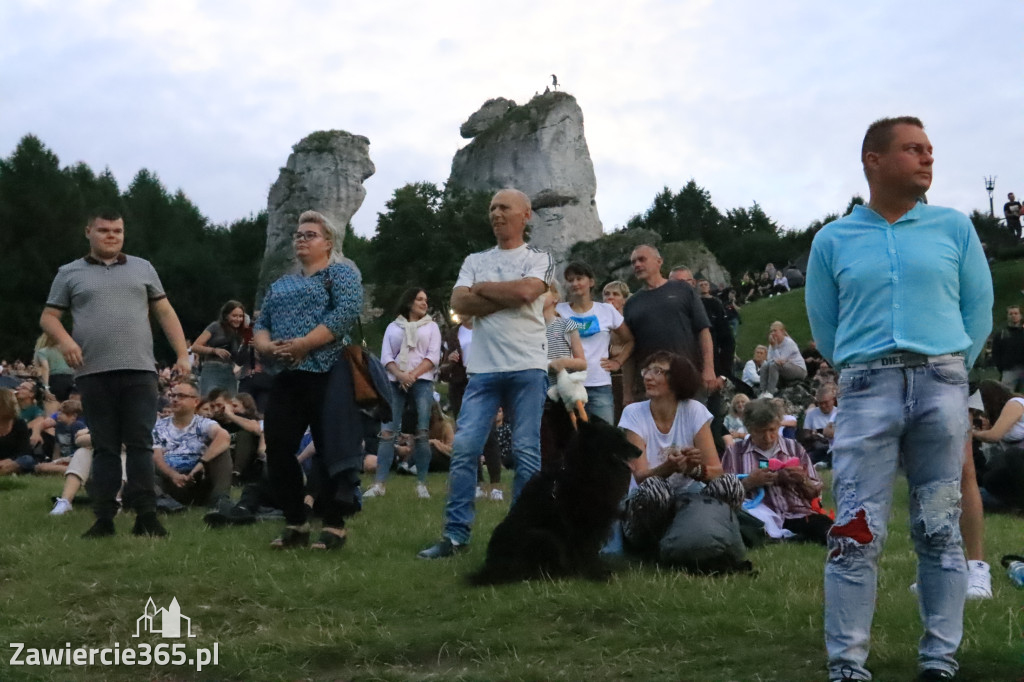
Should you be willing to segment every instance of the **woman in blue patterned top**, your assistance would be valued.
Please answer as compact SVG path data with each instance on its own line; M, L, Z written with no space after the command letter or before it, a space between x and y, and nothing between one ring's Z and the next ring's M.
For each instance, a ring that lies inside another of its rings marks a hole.
M305 428L310 428L317 450L322 451L322 411L330 370L343 351L342 341L356 320L362 306L362 286L359 271L340 252L341 235L324 215L307 210L300 217L293 244L300 271L282 276L271 285L263 302L261 314L255 326L254 346L264 359L286 368L276 374L268 400L264 423L269 476L285 515L287 527L271 545L280 548L303 546L309 542L310 531L303 502L303 475L296 456ZM324 526L314 549L339 548L345 541L344 515L351 512L336 502L339 480L331 480L322 492Z

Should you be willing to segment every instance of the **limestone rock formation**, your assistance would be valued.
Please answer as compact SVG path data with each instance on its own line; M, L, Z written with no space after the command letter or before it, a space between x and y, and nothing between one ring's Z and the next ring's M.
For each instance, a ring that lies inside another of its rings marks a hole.
M687 266L694 274L708 280L715 287L722 288L731 286L730 274L718 261L714 254L701 241L682 241L663 244L660 249L664 260L664 271L667 276L670 269L678 265Z
M499 98L487 100L480 109L469 117L460 128L460 134L463 138L470 139L486 131L491 125L495 123L510 109L516 106L515 101Z
M369 157L369 140L365 137L338 130L314 132L297 142L269 193L267 241L260 274L258 300L271 282L293 267L292 237L300 214L309 209L320 211L342 232L364 200L366 193L362 183L376 171ZM335 248L340 250L341 244L337 241Z
M516 187L530 196L534 208L530 240L535 246L549 251L560 261L575 242L598 239L603 234L595 200L596 180L584 133L582 111L573 96L557 91L535 96L529 103L520 106L501 98L488 101L461 126L460 131L464 137L473 137L472 141L457 152L453 160L449 184L473 190L495 190L505 187Z
M688 267L697 276L704 277L716 287L721 288L730 286L730 274L718 261L714 254L700 241L662 242L661 236L655 231L644 229L628 229L611 233L591 242L577 244L568 255L568 259L579 259L587 263L594 269L596 282L599 287L608 281L617 279L627 282L632 288L640 285L635 278L629 258L633 249L643 243L658 248L664 261L663 274L667 276L671 268L680 265Z

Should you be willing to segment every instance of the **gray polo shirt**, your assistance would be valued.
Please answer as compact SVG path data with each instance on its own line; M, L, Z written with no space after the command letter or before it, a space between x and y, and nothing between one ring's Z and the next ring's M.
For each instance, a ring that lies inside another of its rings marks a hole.
M167 297L158 276L150 261L121 254L113 265L107 265L88 256L62 266L53 281L46 305L72 314L73 322L72 336L82 349L83 365L76 370L76 377L117 370L155 371L152 334L149 317L149 304Z

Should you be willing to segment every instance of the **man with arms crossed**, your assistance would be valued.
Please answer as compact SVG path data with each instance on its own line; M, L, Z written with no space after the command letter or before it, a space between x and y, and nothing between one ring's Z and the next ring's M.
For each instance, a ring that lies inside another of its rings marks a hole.
M869 127L862 144L862 162L870 190L870 202L822 229L814 238L807 273L806 304L813 334L819 351L840 370L840 410L836 418L833 458L837 519L828 536L829 552L825 569L825 632L830 680L871 680L865 665L876 595L878 558L886 535L895 473L902 462L910 488L911 534L918 559L918 594L924 634L919 643L919 680L953 680L958 668L954 655L962 638L967 569L958 524L961 474L967 431L967 371L981 351L991 327L993 294L986 260L971 221L960 212L920 202L932 180L932 147L920 121L912 116L879 120Z
M95 451L90 486L96 522L82 537L96 538L115 534L116 495L122 484L121 451L125 447L127 481L123 495L125 507L134 507L137 514L133 534L163 536L167 534L155 515L154 471L152 434L157 412L157 379L149 315L159 322L177 356L175 370L186 377L190 371L186 343L178 317L168 301L157 273L147 260L123 254L124 220L113 209L100 209L93 213L85 231L91 249L88 255L59 268L40 319L41 328L55 340L69 365L76 370L76 379ZM69 336L60 319L67 310L71 312L74 330Z
M451 306L461 317L473 317L473 348L468 360L469 380L458 419L451 459L443 536L440 542L418 553L419 558L434 559L451 556L469 543L473 519L478 463L499 406L504 408L512 426L512 443L516 464L513 503L529 478L540 469L540 426L547 385L547 351L542 298L554 274L551 256L528 245L522 236L532 211L529 198L519 190L505 189L495 194L490 205L490 220L498 246L466 257L452 295Z

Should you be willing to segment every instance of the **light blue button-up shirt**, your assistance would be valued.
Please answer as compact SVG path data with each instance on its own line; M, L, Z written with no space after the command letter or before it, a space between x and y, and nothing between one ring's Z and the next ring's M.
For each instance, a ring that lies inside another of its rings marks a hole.
M814 238L807 269L805 300L811 328L818 349L834 366L877 359L902 349L930 356L963 351L969 368L980 353L992 326L993 289L990 271L978 237L970 220L957 210L919 203L893 224L866 206L857 205L851 214L824 227Z

